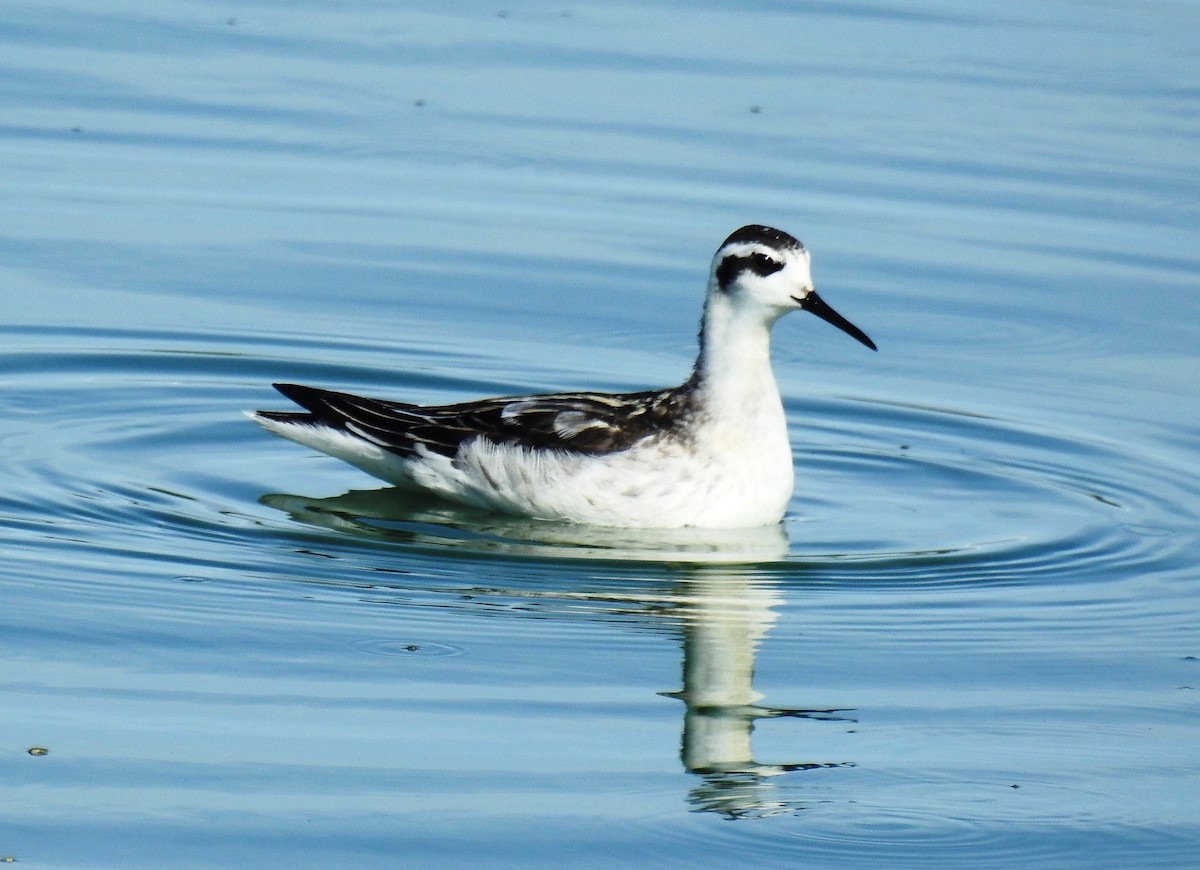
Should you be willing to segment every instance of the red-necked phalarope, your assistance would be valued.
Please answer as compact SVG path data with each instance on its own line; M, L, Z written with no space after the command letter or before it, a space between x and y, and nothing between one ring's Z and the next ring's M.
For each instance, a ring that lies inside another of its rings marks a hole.
M729 235L713 258L702 320L699 353L691 378L674 388L625 394L573 393L494 398L441 406L420 406L288 384L274 386L308 412L259 411L250 416L269 431L343 460L392 484L425 489L453 501L524 516L603 526L662 528L690 526L717 528L753 527L780 523L793 491L793 464L784 411L770 364L769 337L773 322L796 308L811 312L874 350L869 337L831 308L813 291L808 250L790 234L769 227L751 224Z

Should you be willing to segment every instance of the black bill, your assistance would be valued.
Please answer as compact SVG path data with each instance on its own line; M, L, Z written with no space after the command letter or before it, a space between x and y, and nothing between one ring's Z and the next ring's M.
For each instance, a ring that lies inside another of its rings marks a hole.
M872 350L877 350L876 345L864 332L842 316L830 306L814 291L810 291L804 299L792 297L802 308L843 331Z

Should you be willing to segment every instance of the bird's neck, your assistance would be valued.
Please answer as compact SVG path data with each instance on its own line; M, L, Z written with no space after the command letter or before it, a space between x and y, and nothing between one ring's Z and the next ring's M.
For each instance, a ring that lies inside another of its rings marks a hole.
M711 293L704 310L699 353L692 379L706 404L730 414L750 412L764 402L771 406L778 406L780 400L770 361L770 330L778 315L758 308L750 309L732 304L723 293Z

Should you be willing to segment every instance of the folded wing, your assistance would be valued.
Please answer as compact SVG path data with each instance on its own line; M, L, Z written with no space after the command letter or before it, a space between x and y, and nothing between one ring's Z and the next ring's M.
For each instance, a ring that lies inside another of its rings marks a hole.
M589 454L603 454L627 449L642 439L671 429L687 411L688 391L684 388L626 394L579 393L497 398L440 406L421 406L290 384L275 384L277 389L309 413L259 411L263 417L287 422L322 425L346 431L400 455L413 454L420 446L451 457L465 441L482 436L496 443L558 449Z

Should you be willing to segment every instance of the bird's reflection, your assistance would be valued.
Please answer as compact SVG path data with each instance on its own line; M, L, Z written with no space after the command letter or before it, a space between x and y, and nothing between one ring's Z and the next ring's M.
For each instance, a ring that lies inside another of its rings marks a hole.
M690 800L695 810L716 812L731 818L757 817L798 810L801 805L784 797L772 778L787 772L853 765L843 762L805 760L780 763L759 763L752 750L751 735L757 719L783 717L845 722L849 711L784 709L757 705L760 695L752 688L756 648L775 620L775 608L783 602L773 580L730 568L697 570L685 582L690 594L682 601L678 612L683 632L683 689L668 694L686 703L680 757L686 770L702 779L691 791Z
M318 499L298 495L266 494L259 499L264 504L290 514L299 521L356 534L446 548L545 558L578 558L656 562L719 563L775 562L787 555L789 543L781 525L743 529L632 529L604 528L527 519L474 510L396 488L382 489L350 492L335 497Z
M642 530L604 529L497 516L410 495L395 489L350 492L327 500L273 493L260 500L306 523L375 538L436 547L528 557L571 558L671 563L675 570L635 589L560 592L560 597L586 598L628 614L631 604L642 604L658 625L668 617L682 632L682 689L661 694L681 700L685 705L680 757L685 770L698 778L688 797L694 811L717 813L731 819L756 818L801 810L805 803L789 798L777 778L790 772L853 766L851 762L811 759L764 763L755 759L751 737L756 721L771 717L837 722L852 721L844 709L786 709L760 705L753 684L755 656L782 603L779 572L756 570L755 565L776 563L788 554L788 539L781 525L747 530ZM531 591L511 589L492 593L527 598Z

